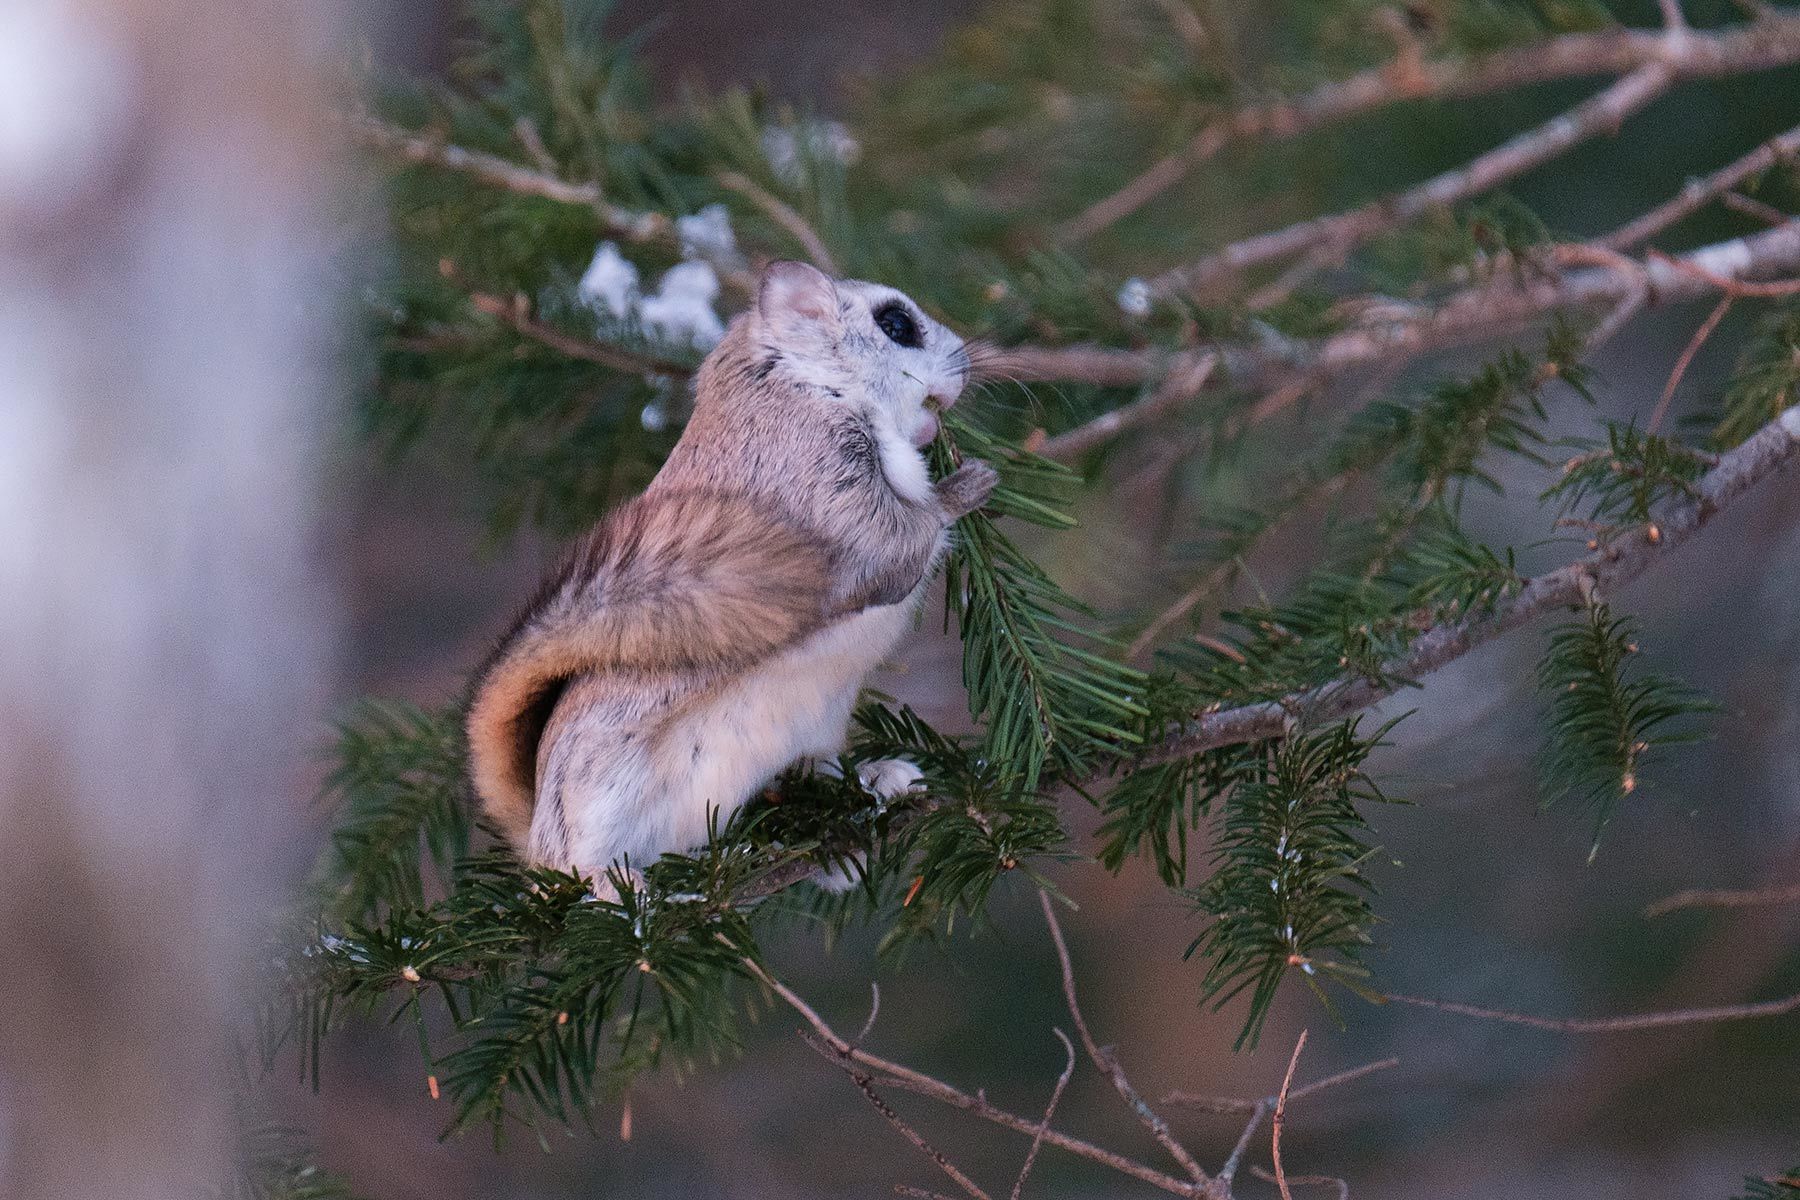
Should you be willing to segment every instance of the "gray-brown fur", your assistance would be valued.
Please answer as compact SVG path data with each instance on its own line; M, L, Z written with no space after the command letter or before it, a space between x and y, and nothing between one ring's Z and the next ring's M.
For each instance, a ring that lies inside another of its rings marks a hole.
M611 797L613 828L657 820L658 790L680 784L669 773L681 766L666 739L697 711L709 721L779 721L779 714L714 713L705 706L760 695L736 684L761 664L778 663L861 611L908 602L934 566L948 523L984 503L995 478L986 464L974 463L908 497L888 475L919 468L895 448L895 420L908 421L915 441L928 419L910 411L917 380L901 357L868 340L868 314L853 311L873 285L820 284L811 268L773 267L758 308L738 319L699 371L694 414L671 456L647 492L609 516L567 555L478 677L468 722L472 777L488 814L534 860L596 872L605 861L583 861L567 830L584 815L535 810L542 796L562 797L575 779L590 791L610 781L646 781ZM954 373L961 344L933 325L934 353ZM699 762L704 738L693 736L694 778L718 776L718 763ZM939 386L943 404L954 401L958 379ZM825 311L820 296L840 299L841 312ZM734 807L742 796L719 796L719 807Z

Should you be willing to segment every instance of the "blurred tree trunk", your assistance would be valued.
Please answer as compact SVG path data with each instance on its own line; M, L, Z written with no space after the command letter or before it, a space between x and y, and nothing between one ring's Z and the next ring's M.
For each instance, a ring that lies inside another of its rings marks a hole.
M330 383L322 355L332 309L313 230L325 166L318 97L298 63L329 31L317 6L222 0L18 0L0 6L0 525L0 1013L0 1194L11 1198L138 1197L190 1200L221 1182L230 1139L230 1039L240 955L272 892L263 856L304 778L328 661L327 596L312 562Z

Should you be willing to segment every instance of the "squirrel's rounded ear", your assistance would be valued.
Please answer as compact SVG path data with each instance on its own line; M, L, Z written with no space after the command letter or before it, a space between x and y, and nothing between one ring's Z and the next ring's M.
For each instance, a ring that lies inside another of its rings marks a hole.
M838 318L838 299L833 281L825 274L807 263L789 260L779 260L769 264L763 272L758 290L757 309L764 321L777 326L806 322L835 324Z

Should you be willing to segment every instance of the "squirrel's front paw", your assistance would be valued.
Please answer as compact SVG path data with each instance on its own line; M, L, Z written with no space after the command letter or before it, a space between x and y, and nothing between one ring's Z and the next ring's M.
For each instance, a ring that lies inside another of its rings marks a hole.
M951 519L959 518L981 507L986 502L999 480L998 472L986 462L979 460L969 460L938 483L938 496Z
M923 787L923 773L917 765L906 759L886 759L865 763L858 768L857 777L863 789L881 801L890 801Z

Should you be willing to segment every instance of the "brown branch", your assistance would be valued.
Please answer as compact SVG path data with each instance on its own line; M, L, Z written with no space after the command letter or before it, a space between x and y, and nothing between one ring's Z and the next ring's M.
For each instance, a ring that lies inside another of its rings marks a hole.
M1414 639L1410 652L1386 668L1383 679L1345 678L1279 699L1202 714L1132 761L1137 765L1152 765L1219 747L1280 736L1293 720L1331 721L1350 715L1394 694L1402 681L1412 682L1465 655L1473 649L1554 609L1579 605L1595 592L1609 593L1630 582L1691 537L1752 488L1787 464L1800 444L1800 405L1790 408L1741 445L1722 456L1696 486L1694 500L1675 507L1656 522L1658 533L1654 540L1644 531L1626 533L1585 558L1533 579L1488 617L1436 625Z
M1677 910L1698 907L1751 907L1792 903L1800 903L1800 884L1761 889L1685 889L1653 903L1644 910L1645 919L1652 919Z
M1120 1096L1154 1138L1189 1174L1199 1187L1205 1188L1212 1182L1199 1164L1172 1134L1166 1122L1143 1099L1129 1082L1111 1047L1101 1047L1095 1041L1079 1008L1070 954L1048 891L1040 890L1040 902L1060 964L1065 997L1080 1038L1090 1058L1101 1073L1109 1077Z
M498 155L457 146L430 134L412 132L374 117L363 115L346 119L352 135L364 145L415 164L427 165L464 174L495 188L596 210L608 234L633 242L668 241L673 238L673 223L662 213L634 211L606 203L598 183L571 183L545 171L529 169Z
M1281 1137L1285 1122L1289 1090L1298 1061L1306 1043L1309 1031L1303 1030L1298 1038L1277 1097L1272 1120L1271 1151L1275 1180L1283 1200L1292 1200L1281 1157Z
M1339 1200L1349 1200L1349 1186L1346 1180L1338 1177L1321 1175L1288 1176L1287 1183L1294 1185L1331 1186L1337 1189ZM1267 1182L1277 1182L1275 1175L1259 1167L1252 1166L1251 1175Z
M1251 1141L1273 1104L1273 1100L1254 1101L1250 1117L1218 1175L1218 1180L1228 1188L1233 1181Z
M470 304L475 310L493 318L528 340L534 341L568 357L597 364L622 372L636 374L662 374L683 379L696 370L692 364L649 353L637 352L564 332L533 317L528 302L522 295L510 299L470 289L452 262L445 260L440 263L440 271L448 280L469 291Z
M1223 1114L1252 1113L1258 1108L1272 1105L1276 1099L1274 1095L1257 1099L1211 1096L1179 1091L1173 1091L1164 1096L1162 1103L1188 1106ZM1289 1098L1291 1104L1329 1089L1361 1079L1377 1072L1398 1066L1400 1061L1396 1056L1372 1062L1325 1077L1291 1091Z
M1245 271L1315 249L1337 258L1380 232L1409 222L1433 209L1448 206L1487 191L1563 153L1586 139L1612 130L1670 88L1676 77L1675 68L1663 59L1638 68L1574 108L1472 160L1409 189L1344 212L1315 218L1238 241L1193 263L1166 271L1148 280L1150 295L1167 298L1177 295L1202 296ZM1800 39L1794 41L1794 58L1800 61Z
M1778 227L1791 223L1795 220L1793 216L1772 205L1745 195L1739 192L1734 191L1725 193L1721 199L1725 207L1758 220L1769 226Z
M1035 448L1035 452L1043 457L1065 462L1076 458L1122 432L1157 422L1175 413L1203 389L1219 362L1217 353L1203 353L1197 357L1177 359L1166 377L1141 399L1105 413L1080 426L1047 439Z
M870 1075L857 1069L814 1035L802 1032L801 1038L820 1055L841 1068L881 1115L909 1142L934 1162L973 1200L991 1200L990 1196L900 1117L875 1089Z
M1670 267L1721 291L1731 297L1777 298L1800 293L1800 279L1792 279L1751 282L1726 277L1709 270L1704 264L1676 259L1652 250L1649 255L1652 259L1668 263Z
M1711 275L1746 283L1800 273L1800 221L1795 223L1699 248L1676 258L1640 260L1582 245L1557 248L1550 266L1577 266L1524 279L1506 277L1460 290L1431 305L1395 303L1376 307L1357 324L1322 338L1280 347L1225 345L1186 354L1217 353L1220 367L1235 387L1255 391L1298 377L1330 378L1366 363L1392 365L1426 353L1497 339L1557 312L1586 309L1619 310L1634 301L1681 302L1709 295L1716 287L1685 268L1696 267ZM1168 376L1180 354L1161 349L1120 349L1080 344L1057 347L1034 345L977 349L976 375L1022 382L1078 381L1104 387L1125 387Z
M834 259L821 237L796 210L746 176L734 171L723 171L716 176L721 185L746 197L792 236L798 242L814 265L828 274L835 276L838 272Z
M1066 1065L1055 1084L1043 1115L1010 1194L1010 1200L1020 1200L1022 1189L1039 1153L1044 1137L1057 1106L1072 1076L1076 1063L1076 1053L1072 1041L1059 1029L1053 1028L1053 1032L1062 1043L1066 1051Z
M1384 1000L1460 1015L1564 1033L1599 1034L1705 1023L1713 1023L1778 1016L1800 1011L1800 993L1782 998L1755 1003L1672 1010L1609 1018L1549 1018L1449 1001L1395 994L1387 994Z
M1180 151L1161 160L1118 190L1054 229L1051 237L1065 246L1089 238L1151 202L1228 145L1255 138L1288 139L1403 101L1466 98L1555 80L1622 74L1669 59L1667 34L1633 30L1567 35L1473 59L1456 58L1408 64L1404 71L1390 64L1321 86L1301 96L1244 108L1209 121ZM1681 79L1761 68L1800 38L1794 17L1770 16L1755 23L1718 33L1690 33L1675 71Z
M1784 160L1800 155L1800 125L1767 141L1745 156L1703 178L1691 180L1678 195L1598 240L1597 245L1610 250L1623 251L1656 235L1715 199L1729 195L1739 184Z
M1728 291L1698 328L1675 363L1664 389L1645 427L1646 434L1654 434L1661 425L1677 389L1692 361L1734 304L1736 296Z
M606 201L599 183L572 183L546 171L530 169L499 155L458 146L430 134L413 132L371 116L358 115L345 118L351 134L362 144L408 162L461 173L487 185L519 194L587 208L596 214L603 235L633 243L678 244L675 222L664 213L626 208ZM740 255L709 260L725 282L746 293L752 287L752 277Z
M867 1052L844 1040L803 998L751 960L743 959L746 970L796 1011L808 1023L834 1054L871 1071L883 1086L898 1087L972 1113L984 1119L1042 1141L1176 1195L1193 1196L1199 1191L1193 1184L1086 1141L1043 1126L1041 1122L1003 1110L989 1102L983 1094L970 1095L931 1076Z

